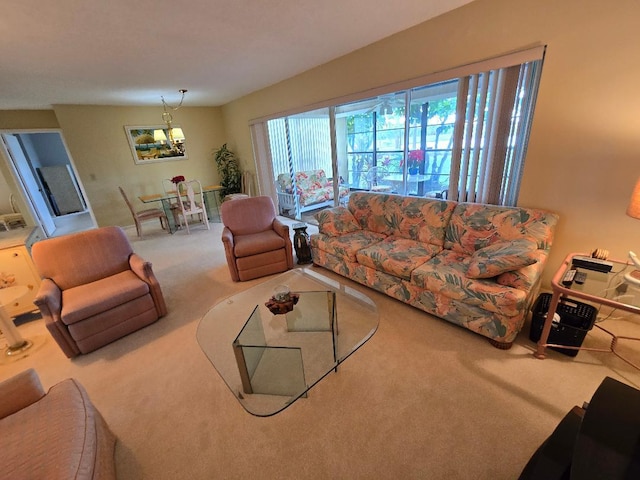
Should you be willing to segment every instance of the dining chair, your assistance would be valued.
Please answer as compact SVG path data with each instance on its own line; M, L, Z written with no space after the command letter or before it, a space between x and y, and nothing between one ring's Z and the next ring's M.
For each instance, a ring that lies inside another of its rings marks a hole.
M175 225L179 225L179 218L180 208L177 197L168 200L168 204L174 220ZM170 179L163 179L162 184L163 190L165 197L176 194L177 188L177 184Z
M204 195L201 182L197 180L189 180L180 182L177 187L179 199L177 203L179 208L178 212L180 225L181 227L183 220L188 234L190 234L189 223L189 219L194 215L198 216L200 222L204 224L209 231L210 227L204 201Z
M170 233L170 230L168 224L168 220L164 211L159 208L153 208L135 211L122 187L118 186L119 190L127 205L133 217L138 237L142 239L142 222L153 219L158 218L162 228L166 230Z

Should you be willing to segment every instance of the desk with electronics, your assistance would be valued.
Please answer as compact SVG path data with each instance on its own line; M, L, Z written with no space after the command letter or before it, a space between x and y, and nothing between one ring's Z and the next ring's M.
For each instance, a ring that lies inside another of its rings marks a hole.
M534 307L534 317L532 321L531 339L535 341L539 338L535 356L541 359L545 359L545 349L549 347L571 356L575 356L579 350L612 353L635 368L640 369L640 366L624 356L617 348L619 340L639 341L640 337L620 336L601 325L602 322L595 323L597 312L601 306L634 314L640 314L640 262L634 253L630 252L630 261L595 258L588 255L573 253L566 257L552 280L552 294L542 294ZM593 348L581 346L585 335L593 326L611 336L610 348ZM537 326L535 320L537 315L540 321Z

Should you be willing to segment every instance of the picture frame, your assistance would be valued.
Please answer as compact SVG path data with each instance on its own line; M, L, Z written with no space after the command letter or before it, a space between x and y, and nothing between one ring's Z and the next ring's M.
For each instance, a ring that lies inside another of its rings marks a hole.
M184 160L188 158L185 146L186 140L181 127L178 125L172 125L171 132L167 124L160 124L158 125L130 126L124 126L124 128L135 164L141 165L159 162L169 161Z

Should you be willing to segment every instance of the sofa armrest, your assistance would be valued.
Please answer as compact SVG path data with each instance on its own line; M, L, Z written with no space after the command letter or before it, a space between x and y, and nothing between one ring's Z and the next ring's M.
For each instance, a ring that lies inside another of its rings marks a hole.
M45 395L45 393L35 369L28 369L18 374L11 378L0 383L0 419L8 416L36 402Z
M149 285L151 295L157 310L160 317L166 315L167 309L159 283L152 269L152 265L150 262L146 261L136 253L132 253L129 258L129 264L133 272L142 280Z

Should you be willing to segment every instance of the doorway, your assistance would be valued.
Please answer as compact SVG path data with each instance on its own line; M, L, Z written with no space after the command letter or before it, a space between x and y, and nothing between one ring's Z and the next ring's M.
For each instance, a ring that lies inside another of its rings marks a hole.
M95 228L97 224L82 185L78 177L61 132L57 130L29 131L3 132L1 136L3 148L22 195L36 222L40 226L47 237L59 236L65 234Z

